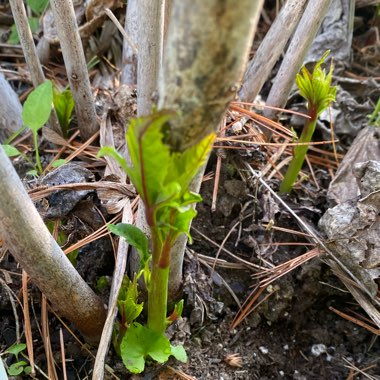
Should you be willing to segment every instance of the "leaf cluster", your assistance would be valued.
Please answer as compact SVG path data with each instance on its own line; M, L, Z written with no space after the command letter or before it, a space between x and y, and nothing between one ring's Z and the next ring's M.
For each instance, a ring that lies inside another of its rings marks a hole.
M296 75L296 83L299 89L301 96L307 100L309 109L314 109L316 113L316 117L327 108L332 101L335 101L336 95L336 86L331 86L333 70L333 61L330 65L330 69L328 73L321 67L330 52L328 49L316 64L312 73L304 66L301 68L301 72Z
M189 190L190 183L199 169L204 163L210 150L214 135L210 135L198 144L182 152L173 151L164 139L166 130L170 129L168 124L175 115L171 112L162 111L143 118L133 120L129 126L126 137L132 164L131 166L114 148L103 147L97 156L111 156L116 160L131 180L145 205L146 219L152 234L152 252L150 251L148 237L134 225L128 224L109 225L110 231L122 237L132 246L136 248L140 255L140 271L133 281L126 280L120 293L118 304L123 323L118 328L116 340L118 350L126 367L135 374L144 371L145 361L150 358L160 363L166 362L171 354L180 361L187 362L186 352L182 346L173 347L164 333L167 326L180 317L183 309L183 301L178 302L170 316L166 318L167 306L167 286L170 258L170 249L179 235L183 233L189 235L190 224L196 213L192 205L197 202L201 201L201 197ZM134 321L142 311L143 304L138 304L137 280L143 274L149 297L148 328ZM151 315L157 322L154 329L149 323ZM154 265L158 258L161 266ZM159 295L154 299L153 294Z
M128 370L133 373L141 373L144 369L146 360L148 357L160 363L166 362L171 355L183 362L187 362L187 356L183 346L172 346L168 338L163 334L154 331L136 322L135 321L142 312L144 304L138 302L138 280L139 276L135 276L133 282L125 275L118 297L118 309L121 316L121 323L116 326L113 336L113 343L116 350L123 360L123 362ZM183 306L183 300L175 308L176 316L181 314Z
M214 136L212 133L198 144L182 152L174 152L164 141L164 132L167 122L176 115L167 111L161 111L144 118L135 119L131 122L126 135L132 166L129 166L124 158L112 148L104 147L99 152L100 156L108 155L114 157L130 178L145 205L148 225L157 230L161 243L169 236L171 245L182 232L190 237L188 233L191 220L195 217L196 212L190 205L201 201L201 196L188 190L190 183L197 171L204 163L209 153Z
M32 369L31 367L26 361L18 359L18 355L24 350L26 349L26 344L22 343L18 343L20 344L15 344L7 349L6 353L12 354L16 356L17 361L9 366L7 370L9 375L12 376L17 376L23 373L27 375L31 373Z

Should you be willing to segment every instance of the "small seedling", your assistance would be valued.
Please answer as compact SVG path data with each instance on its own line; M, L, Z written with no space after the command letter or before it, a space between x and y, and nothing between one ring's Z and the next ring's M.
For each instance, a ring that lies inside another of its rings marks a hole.
M38 144L38 130L42 128L48 120L52 109L53 99L53 87L51 81L46 81L37 87L30 93L23 106L22 117L23 122L32 132L35 149L37 169L40 174L42 173L42 167L40 159Z
M311 140L316 126L318 116L329 106L332 101L335 101L336 91L336 87L331 85L333 69L333 64L330 65L330 70L328 74L321 67L329 53L328 50L316 64L311 74L304 65L301 70L301 73L297 74L296 81L301 96L308 101L307 114L310 118L306 120L299 142L307 144L294 147L294 155L284 178L280 186L280 193L286 193L290 192L302 167L308 148L308 144Z
M66 139L68 135L68 128L71 121L72 114L74 107L74 101L72 95L71 89L66 89L61 92L54 86L53 93L53 99L54 107L56 111L63 134Z
M29 366L27 362L23 360L19 360L18 356L22 351L26 349L26 344L22 343L20 343L12 346L6 350L6 353L12 354L16 356L16 358L17 362L13 363L12 365L8 367L8 374L11 376L17 376L23 373L26 374L30 374L32 370L31 366Z
M164 138L170 127L170 120L177 115L170 112L161 111L144 118L131 121L126 137L132 163L130 167L124 158L112 148L105 147L100 150L99 156L109 155L114 158L125 171L137 190L144 204L147 223L150 229L150 251L148 239L143 232L133 225L120 224L109 227L112 232L126 239L128 243L136 248L140 255L140 272L137 277L143 276L148 293L148 322L146 327L131 320L120 343L120 349L124 364L131 372L138 373L143 371L147 357L162 363L168 360L170 354L182 362L187 360L186 352L182 346L173 347L165 335L166 327L181 315L183 305L182 301L177 305L171 315L167 318L168 282L172 247L179 236L184 233L191 239L189 232L190 223L197 213L191 205L201 201L201 197L189 190L190 182L208 157L215 135L211 134L197 144L182 152L173 151ZM139 307L134 298L135 308ZM136 279L129 283L134 284Z

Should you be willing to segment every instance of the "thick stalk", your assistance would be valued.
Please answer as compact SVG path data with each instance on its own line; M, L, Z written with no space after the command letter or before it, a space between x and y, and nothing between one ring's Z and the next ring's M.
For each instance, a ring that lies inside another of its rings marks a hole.
M81 277L75 269L49 232L27 193L10 160L0 145L0 235L12 254L35 283L51 302L54 309L73 323L90 342L95 342L99 341L106 315L104 306L101 301Z
M163 37L163 0L157 0L152 2L151 0L138 0L139 30L139 39L137 43L138 47L137 82L138 89L137 94L137 110L138 116L144 116L149 115L152 111L152 106L155 102L153 100L154 95L157 90L159 72L161 64Z
M151 274L148 297L148 327L153 330L160 333L164 333L167 326L166 322L167 312L168 286L169 277L170 253L170 245L160 243L156 232L152 232L152 239L153 243L152 252L152 261Z
M68 78L75 103L75 109L82 138L87 140L98 130L98 126L93 98L91 90L85 57L79 33L73 4L71 0L50 0L50 2L54 17L57 31L61 46Z
M294 184L301 169L309 146L307 145L300 145L295 147L294 152L294 156L289 166L285 176L280 186L280 193L287 193L291 191L293 184ZM301 135L299 142L302 143L308 143L311 141L315 128L317 120L316 114L314 111L314 117L306 122Z
M177 110L181 116L172 126L170 143L175 149L182 150L198 142L211 132L216 131L230 101L234 99L244 72L250 47L262 6L263 0L243 0L238 2L231 0L221 2L217 0L187 2L179 0L173 0L168 32L159 84L159 108ZM169 295L171 299L177 295L182 281L182 266L187 238L184 234L176 242L171 251L171 261ZM192 188L199 189L202 178L201 174L194 183Z
M263 2L259 0L245 0L237 2L233 0L219 1L221 0L196 0L189 2L178 0L174 0L170 17L168 36L165 46L165 51L159 88L159 109L171 109L179 112L181 117L171 123L170 143L174 149L181 150L196 144L209 134L216 131L230 101L234 99L240 86L253 36Z

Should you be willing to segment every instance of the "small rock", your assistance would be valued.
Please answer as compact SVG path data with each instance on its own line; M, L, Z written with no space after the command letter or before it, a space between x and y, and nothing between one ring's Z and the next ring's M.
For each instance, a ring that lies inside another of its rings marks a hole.
M327 349L325 345L323 344L314 344L311 349L312 356L319 357L321 354L326 353L326 349Z
M265 355L269 353L269 349L263 346L260 346L259 349L261 353Z

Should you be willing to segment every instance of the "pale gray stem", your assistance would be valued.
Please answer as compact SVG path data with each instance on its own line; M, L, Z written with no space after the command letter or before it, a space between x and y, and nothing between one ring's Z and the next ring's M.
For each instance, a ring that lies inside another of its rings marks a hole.
M126 39L124 39L123 44L123 66L121 78L121 83L129 85L137 85L137 57L138 53ZM139 36L139 21L138 6L139 0L128 0L126 14L125 25L125 29L126 33L135 46L136 46Z
M152 111L152 106L155 102L153 100L154 95L157 90L159 72L161 64L163 37L163 0L152 1L150 0L138 0L139 29L139 33L137 45L138 46L137 95L137 110L138 116L144 116L149 115Z
M106 315L104 305L75 269L49 232L27 193L10 160L0 145L0 236L12 254L38 287L44 293L58 313L72 322L90 342L97 342L100 338Z
M169 29L159 88L159 108L177 110L181 117L175 120L172 126L170 143L174 149L182 150L198 142L209 133L216 131L229 103L236 95L246 64L250 47L262 6L263 1L244 0L237 2L233 0L227 0L222 3L217 0L185 2L178 0L174 0L169 23ZM182 266L187 237L180 237L172 249L169 285L169 297L171 298L177 294L182 281ZM203 173L202 170L194 180L191 187L193 191L199 191Z
M291 89L295 81L296 75L299 71L303 63L305 57L314 39L323 20L325 14L330 5L332 0L310 0L307 6L290 44L269 94L267 101L268 106L283 108L286 104ZM264 110L264 116L273 119L279 111L272 110L268 108Z
M293 32L299 21L307 1L305 0L288 0L282 7L280 12L276 18L249 64L244 77L242 86L239 92L239 97L242 102L253 102L261 90L265 82L268 78L275 64L284 50L285 46Z
M190 2L174 0L169 25L168 39L166 44L162 72L159 89L159 109L167 108L178 111L181 116L172 122L172 128L170 138L170 143L174 149L182 150L198 142L204 137L216 129L225 112L229 102L235 97L241 81L252 40L253 32L258 19L263 1L246 0L237 2L227 0L223 2L216 0L209 1L197 0Z
M18 33L23 52L31 77L34 87L36 87L46 80L40 63L30 27L29 26L28 20L24 4L22 0L10 0L10 3L13 16ZM54 108L49 119L49 124L54 131L61 135L62 135L62 131Z
M9 84L2 73L0 73L0 99L1 97L0 106L0 143L4 143L5 139L22 127L22 117L21 119L22 108L21 104L17 95Z
M68 78L75 103L75 109L82 138L87 141L98 129L98 126L93 98L91 90L84 52L82 46L77 24L72 0L50 0L50 2L54 17L57 31L61 46Z
M152 2L149 0L139 0L137 7L138 29L139 30L137 43L138 47L137 94L137 112L138 116L145 116L150 114L154 103L153 99L154 95L157 90L159 71L161 66L163 37L163 30L164 4L163 0ZM137 213L136 225L145 232L149 233L149 228L146 222L143 202L140 200ZM137 251L133 248L131 258L131 268L132 275L138 272L140 259Z

